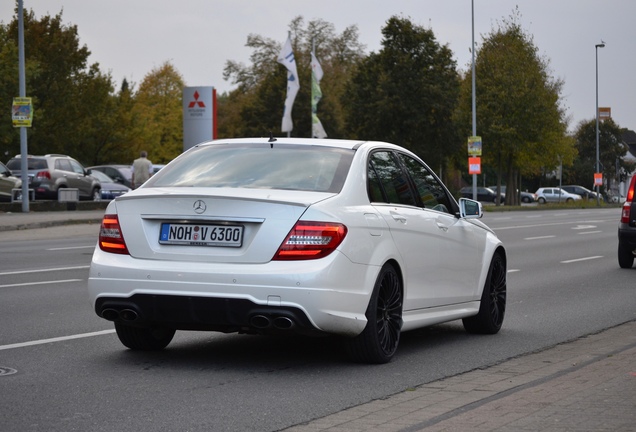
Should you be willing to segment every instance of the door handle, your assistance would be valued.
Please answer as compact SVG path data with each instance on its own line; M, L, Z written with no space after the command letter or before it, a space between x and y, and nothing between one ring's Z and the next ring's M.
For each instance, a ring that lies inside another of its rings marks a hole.
M390 213L394 220L399 221L397 222L405 223L407 222L407 218L404 216L396 212L392 211Z
M438 222L436 222L438 228L443 231L446 232L448 231L448 226L442 223Z

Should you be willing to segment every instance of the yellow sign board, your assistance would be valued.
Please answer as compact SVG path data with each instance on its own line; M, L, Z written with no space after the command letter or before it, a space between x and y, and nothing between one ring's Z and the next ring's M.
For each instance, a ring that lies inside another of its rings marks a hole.
M31 127L32 125L33 113L32 98L28 97L17 97L13 99L12 112L12 121L14 127Z
M481 156L482 154L482 141L480 136L470 136L472 137L468 137L468 152L469 156Z

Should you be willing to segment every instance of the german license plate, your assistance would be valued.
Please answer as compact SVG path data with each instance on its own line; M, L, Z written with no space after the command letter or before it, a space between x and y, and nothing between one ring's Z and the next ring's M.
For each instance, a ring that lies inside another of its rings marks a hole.
M205 246L220 247L241 247L243 235L243 226L239 225L222 225L200 224L188 224L162 223L159 241L160 244L177 245Z

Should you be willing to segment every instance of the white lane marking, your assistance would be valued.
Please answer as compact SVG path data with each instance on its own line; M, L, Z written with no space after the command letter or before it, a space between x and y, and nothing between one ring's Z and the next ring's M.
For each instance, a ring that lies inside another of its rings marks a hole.
M566 264L572 263L585 261L603 258L603 256L589 256L591 257L587 257L576 259L561 261L561 263Z
M571 227L571 229L576 230L580 230L596 228L598 227L595 225L578 225L574 227Z
M519 269L511 269L507 271L507 273L511 273L518 272L521 270Z
M23 274L30 273L44 272L57 271L64 271L69 270L86 269L91 267L89 266L77 266L73 267L65 267L45 269L39 269L25 270L5 272L0 272L0 276L9 275Z
M83 281L83 279L69 279L65 280L46 281L36 282L32 282L24 283L12 284L0 285L0 288L15 287L23 286L38 285L52 284L61 283L76 282Z
M45 249L48 251L59 251L64 250L83 249L93 249L96 247L93 245L91 246L83 246L67 247L53 248Z
M83 338L97 336L114 333L116 331L114 330L106 330L88 333L59 337L47 339L44 339L26 342L6 345L1 345L0 350L6 350L11 349L51 343Z
M496 231L513 229L528 228L532 228L549 226L570 225L575 224L579 224L582 222L568 221L562 222L556 222L536 224L522 225L518 225L503 227L497 227L489 226ZM600 223L607 222L613 222L612 220L608 219L603 221L589 221L592 222L596 222Z
M529 237L523 239L525 240L532 240L543 239L554 238L557 236L553 235L548 235L546 236Z
M580 235L593 234L597 233L601 233L604 231L598 230L597 231L593 231L583 232L577 233Z

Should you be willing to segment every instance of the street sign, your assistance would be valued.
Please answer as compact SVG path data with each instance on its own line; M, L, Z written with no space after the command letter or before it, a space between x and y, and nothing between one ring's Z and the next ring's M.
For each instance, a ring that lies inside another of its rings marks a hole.
M481 174L481 165L480 158L478 157L469 157L468 161L469 167L469 174Z
M13 97L12 114L12 121L14 127L31 127L33 118L32 99L29 97Z
M472 137L468 137L468 152L469 156L481 156L482 154L482 141L480 136L470 136Z
M603 183L603 177L602 173L595 173L594 176L594 186L601 186Z

